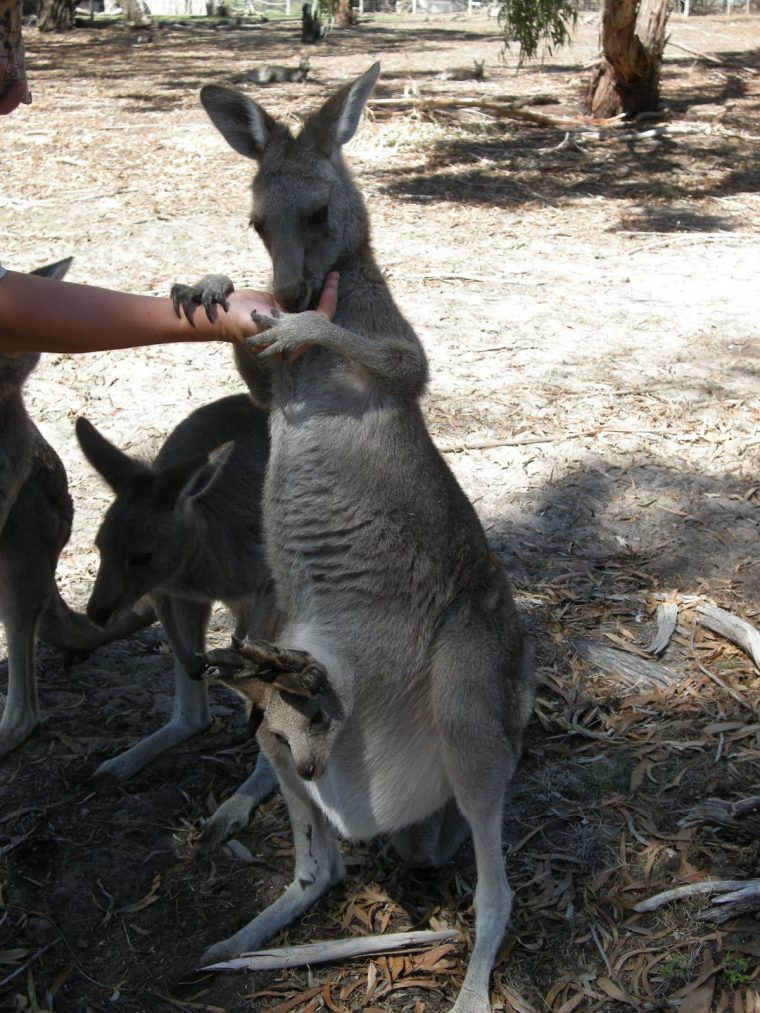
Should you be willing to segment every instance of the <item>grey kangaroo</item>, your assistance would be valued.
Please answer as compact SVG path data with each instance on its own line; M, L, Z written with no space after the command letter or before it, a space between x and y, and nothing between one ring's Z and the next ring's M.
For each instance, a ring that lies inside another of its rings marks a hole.
M258 735L277 773L289 810L295 846L295 877L282 896L238 932L205 951L204 965L256 948L309 907L345 874L337 839L364 840L390 832L404 855L439 864L449 858L470 828L477 866L476 941L455 1013L485 1013L489 1008L489 975L512 908L501 844L505 792L517 763L533 697L532 663L504 572L492 556L477 515L428 435L419 402L427 381L426 358L419 339L394 302L371 250L366 210L341 153L351 138L380 71L377 63L307 117L297 137L243 94L216 86L204 87L200 98L214 123L235 151L259 162L253 183L253 225L272 256L275 298L286 313L258 320L268 328L237 356L254 401L270 410L271 449L263 500L264 539L284 622L277 644L301 650L323 667L342 710L342 725L320 776L308 780L299 772L287 745L267 733L266 717ZM314 306L329 271L340 271L339 302L333 322L303 310ZM220 276L180 291L180 303L224 298L232 282Z
M310 70L309 59L301 58L298 65L294 67L272 64L264 64L254 67L246 76L246 80L262 85L274 83L281 83L300 82L305 80Z
M236 618L235 636L274 636L276 622L270 576L261 541L261 494L269 444L266 412L256 407L246 394L229 396L195 410L170 433L152 465L134 459L115 447L84 418L77 419L76 434L86 458L117 494L95 538L102 559L86 612L95 623L105 623L148 594L175 653L175 699L172 717L166 725L98 768L97 773L123 781L163 752L209 726L210 718L206 687L202 677L205 665L197 656L204 648L205 633L213 601L224 601ZM252 808L277 784L268 762L263 759L250 779L216 813L205 829L205 844L217 843L247 823Z
M480 81L484 80L485 75L484 70L484 61L479 61L475 60L473 67L460 67L448 68L436 76L441 80L462 81L473 80Z
M94 626L86 617L72 611L60 596L55 579L57 560L71 533L73 508L63 464L28 415L23 398L23 385L40 360L38 352L13 356L0 354L0 616L5 628L8 653L8 690L0 727L0 758L19 746L41 721L36 676L36 640L68 652L85 652L135 631L153 618L148 609L127 614L104 630ZM71 263L71 258L32 272L54 279L62 279Z

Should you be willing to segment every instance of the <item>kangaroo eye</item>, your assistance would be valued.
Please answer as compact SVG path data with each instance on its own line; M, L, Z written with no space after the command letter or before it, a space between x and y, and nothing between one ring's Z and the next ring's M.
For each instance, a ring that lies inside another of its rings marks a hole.
M274 738L280 743L284 745L289 748L289 743L287 739L282 735L278 733L272 733Z
M321 225L327 221L328 215L328 209L326 205L308 215L306 221L308 226L313 227Z
M310 729L316 731L323 729L327 725L328 721L327 715L322 710L318 710L313 716L310 721Z
M150 564L152 557L152 553L146 552L148 553L141 553L130 556L128 561L130 565L137 567L144 567Z

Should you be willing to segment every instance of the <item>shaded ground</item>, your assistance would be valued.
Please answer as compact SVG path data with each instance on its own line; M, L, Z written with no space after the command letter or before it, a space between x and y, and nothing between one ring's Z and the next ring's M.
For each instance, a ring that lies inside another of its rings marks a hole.
M476 111L438 122L376 106L349 152L370 206L378 256L431 355L430 424L510 571L538 645L542 687L507 828L515 911L493 979L494 1006L519 1010L757 1010L758 919L701 920L704 899L638 914L635 903L664 888L705 878L756 876L758 844L727 831L679 827L690 806L709 796L743 798L760 785L759 673L739 650L695 624L694 595L753 620L758 618L758 319L757 252L760 173L759 18L675 20L662 89L673 114L668 131L650 138L592 131L576 135L512 120L496 125ZM98 1011L383 1009L437 1012L449 1006L463 975L472 931L473 861L468 849L439 874L403 868L378 844L347 849L350 877L278 942L414 927L459 926L463 942L420 958L398 957L303 971L209 978L180 989L177 975L201 948L242 924L276 894L290 872L290 841L283 805L274 797L241 838L254 863L224 853L195 861L191 847L201 819L242 780L254 761L237 704L216 688L213 729L112 792L95 793L87 779L99 762L131 743L171 707L171 660L156 628L71 665L44 651L39 665L45 724L0 770L0 1008ZM55 39L28 33L35 104L4 123L3 262L22 269L74 253L73 280L164 294L172 281L223 268L239 282L263 283L267 261L247 228L249 167L226 148L198 108L197 89L207 81L235 82L258 59L294 59L295 28L281 25L253 29L165 28L148 39L106 28ZM97 565L92 536L109 497L77 454L71 423L82 412L120 444L149 454L190 408L241 387L225 350L200 347L46 359L27 386L30 409L66 463L77 508L76 531L60 562L60 584L69 602L83 608ZM301 85L269 88L261 101L291 117L378 57L384 62L380 98L412 94L498 98L548 94L552 115L574 112L596 49L594 25L583 22L574 47L519 75L500 62L493 21L377 21L313 51L313 77ZM579 638L647 653L658 596L672 592L680 605L679 625L662 660L677 676L669 686L633 685L578 660L571 643ZM485 84L440 82L436 72L486 60ZM212 639L226 638L226 618L218 613Z

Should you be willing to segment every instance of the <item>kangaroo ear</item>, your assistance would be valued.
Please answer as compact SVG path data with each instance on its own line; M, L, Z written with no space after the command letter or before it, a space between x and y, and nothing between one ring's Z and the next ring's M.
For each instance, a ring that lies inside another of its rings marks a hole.
M301 136L315 144L323 153L329 157L354 136L364 107L374 87L380 72L380 63L376 62L362 76L339 90L318 110L307 119Z
M287 130L269 115L265 110L242 93L231 89L213 85L208 85L201 90L200 97L205 110L214 124L233 149L245 157L259 160L273 137Z
M198 454L178 463L165 468L155 474L154 490L158 499L163 506L173 507L181 502L190 502L208 492L221 473L233 449L233 442L228 442L215 450L209 458L206 454Z
M73 256L63 260L49 264L34 270L30 273L36 275L58 280L62 279L67 272L73 261Z
M100 474L117 494L136 478L150 473L149 467L130 457L110 442L84 417L78 417L75 424L75 430L78 442L85 456L94 469Z

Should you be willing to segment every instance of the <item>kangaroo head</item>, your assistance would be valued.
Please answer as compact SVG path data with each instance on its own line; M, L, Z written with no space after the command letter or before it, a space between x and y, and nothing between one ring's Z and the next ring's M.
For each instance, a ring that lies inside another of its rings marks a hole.
M275 673L243 674L233 679L221 677L217 680L237 692L245 700L249 715L249 727L253 734L260 729L265 737L270 736L290 753L299 776L305 780L317 779L322 775L344 721L344 712L338 697L323 674L312 680L308 670L300 673L282 672Z
M111 443L86 419L80 417L76 423L76 435L85 456L116 493L116 497L106 513L96 536L96 542L100 555L99 569L87 609L88 618L103 625L116 613L130 608L137 600L162 586L182 569L193 549L186 537L186 519L196 500L213 484L228 456L231 445L227 443L210 462L205 454L162 468L156 468L129 456Z
M212 121L235 151L258 162L258 169L253 182L253 210L251 222L271 256L274 272L274 296L284 309L294 313L316 305L327 274L340 266L343 259L354 254L368 239L368 225L363 203L340 153L344 144L354 136L362 111L379 76L380 63L375 63L367 72L332 95L319 109L307 117L299 134L295 137L287 126L274 120L260 105L238 91L211 85L201 90L201 100Z

